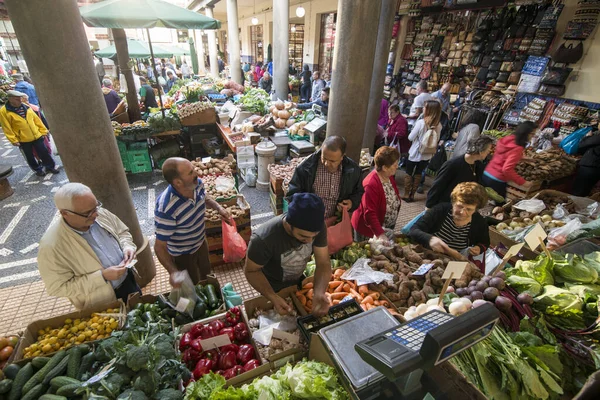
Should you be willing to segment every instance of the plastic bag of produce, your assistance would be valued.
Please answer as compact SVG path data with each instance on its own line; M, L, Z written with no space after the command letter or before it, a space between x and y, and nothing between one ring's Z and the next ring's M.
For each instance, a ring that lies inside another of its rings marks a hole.
M384 281L393 281L393 274L373 270L369 265L370 259L364 258L359 258L350 269L346 271L342 274L341 278L345 280L356 280L358 285L362 285L370 283L374 283L378 284Z
M232 218L229 224L223 220L222 221L223 254L223 259L226 263L237 262L241 261L246 256L247 245L245 241L238 232L234 219Z
M515 208L526 211L531 213L538 214L546 208L545 204L542 200L536 199L530 199L526 200L522 200L513 206Z
M341 222L332 226L328 226L327 231L327 236L329 253L332 254L336 253L343 248L353 243L352 227L347 207L343 207Z
M235 184L234 180L232 178L224 176L220 176L216 178L215 183L215 189L219 192L225 193L234 188Z
M198 300L198 296L196 293L195 287L187 271L182 271L174 272L174 280L181 285L177 288L173 288L168 297L168 304L177 311L188 314L192 319L195 305Z
M572 133L560 142L560 146L568 155L573 155L577 154L578 150L579 143L585 135L593 129L590 126L585 128L581 128Z
M548 242L547 247L551 250L561 246L567 243L567 236L571 233L582 228L582 222L578 219L573 219L563 226L551 230L548 235Z

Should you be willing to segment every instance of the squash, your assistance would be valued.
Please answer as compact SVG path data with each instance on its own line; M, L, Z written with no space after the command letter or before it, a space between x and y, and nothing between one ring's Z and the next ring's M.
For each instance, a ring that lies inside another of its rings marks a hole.
M284 129L286 126L286 121L283 119L279 118L275 120L275 127L279 129Z
M285 103L281 100L277 100L274 104L278 110L283 110L285 106Z
M289 119L291 115L289 111L285 110L280 110L278 113L278 117L285 120Z
M289 128L290 127L295 123L295 119L291 118L289 118L286 122L286 126Z
M274 108L271 113L272 113L273 116L277 118L278 117L279 109L275 108Z

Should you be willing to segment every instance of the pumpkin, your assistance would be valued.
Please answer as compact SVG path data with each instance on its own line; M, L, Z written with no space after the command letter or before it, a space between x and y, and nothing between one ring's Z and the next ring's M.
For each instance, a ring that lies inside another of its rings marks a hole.
M278 100L273 104L275 105L277 109L282 110L284 109L285 105L285 104L282 100Z
M292 126L295 122L295 119L291 118L289 118L286 123L286 125L288 128Z
M286 126L286 121L283 119L279 118L275 120L275 127L279 129L284 129Z
M273 116L277 118L278 116L279 110L276 108L274 108L271 113L272 113Z
M285 120L289 119L291 115L289 111L285 110L280 110L278 113L278 117Z

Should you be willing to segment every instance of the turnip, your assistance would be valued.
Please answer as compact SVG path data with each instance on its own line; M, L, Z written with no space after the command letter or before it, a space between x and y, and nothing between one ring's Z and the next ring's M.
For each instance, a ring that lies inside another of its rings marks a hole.
M433 305L437 305L439 301L439 298L433 298L429 300L428 300L426 304L429 306Z
M424 303L417 306L416 311L418 315L421 315L428 311L427 310L428 305Z
M476 308L481 306L487 303L487 301L479 299L478 299L473 302L473 308Z
M412 310L407 310L404 314L404 318L408 321L413 319L419 316L418 315L415 308L415 310L411 311Z
M443 306L438 306L437 304L435 305L429 305L427 308L427 312L437 310L445 313L446 311Z
M461 315L469 310L469 308L465 303L457 301L450 304L448 308L449 309L449 313L455 316Z

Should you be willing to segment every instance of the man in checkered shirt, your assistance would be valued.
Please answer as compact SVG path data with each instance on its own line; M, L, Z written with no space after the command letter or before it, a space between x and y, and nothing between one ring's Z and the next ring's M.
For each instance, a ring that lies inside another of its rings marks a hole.
M363 190L360 167L351 159L345 156L346 142L344 138L339 136L329 136L324 141L321 149L310 156L297 167L290 182L287 195L289 199L295 192L316 193L322 200L325 205L325 218L335 216L336 210L341 211L344 205L351 211L355 210L361 201Z

